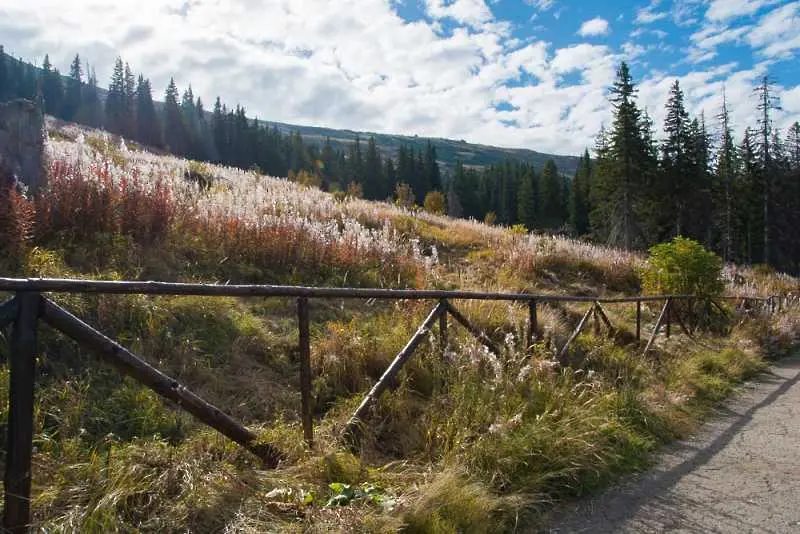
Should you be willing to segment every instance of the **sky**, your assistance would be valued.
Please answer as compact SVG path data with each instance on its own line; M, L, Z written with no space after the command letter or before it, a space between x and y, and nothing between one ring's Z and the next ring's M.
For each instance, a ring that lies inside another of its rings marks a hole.
M136 71L150 78L159 99L172 75L181 91L190 84L209 108L218 94L228 106L243 105L251 117L297 124L446 138L560 154L576 154L591 146L600 127L612 120L608 92L620 61L628 61L639 88L639 102L654 118L657 133L661 132L668 89L679 79L691 114L703 113L711 131L715 132L724 87L739 139L745 126L757 124L753 87L767 73L774 79L782 109L775 112L775 126L784 130L800 116L800 0L177 0L139 0L135 1L71 0L67 9L62 0L2 0L0 7L0 42L10 54L40 63L45 53L65 73L75 52L95 66L100 84L106 87L115 58L120 55Z

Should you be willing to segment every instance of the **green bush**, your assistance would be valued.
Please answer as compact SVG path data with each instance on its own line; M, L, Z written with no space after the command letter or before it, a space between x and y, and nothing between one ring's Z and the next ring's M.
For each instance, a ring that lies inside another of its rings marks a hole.
M722 294L725 287L721 277L722 261L715 253L706 250L702 245L690 239L679 236L668 243L657 244L649 249L650 255L645 266L641 271L642 285L645 292L651 294L691 294L700 297L710 298Z

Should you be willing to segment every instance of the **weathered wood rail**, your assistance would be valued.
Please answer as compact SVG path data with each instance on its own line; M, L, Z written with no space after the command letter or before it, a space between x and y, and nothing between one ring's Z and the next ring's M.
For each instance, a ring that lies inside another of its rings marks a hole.
M596 333L602 323L611 333L616 330L604 310L603 304L632 303L636 305L635 337L641 341L642 303L665 302L643 352L649 352L663 326L666 336L670 335L671 311L674 301L694 301L693 295L672 295L602 298L598 297L442 290L403 290L368 288L325 288L267 285L223 285L156 282L0 278L0 292L16 293L14 297L0 304L0 330L12 324L9 366L10 371L8 436L4 483L4 530L14 533L28 532L31 526L30 515L31 468L38 324L40 320L98 354L102 359L183 409L262 459L266 466L275 467L281 459L281 452L269 444L258 443L256 434L176 381L46 297L42 293L70 293L253 297L288 297L297 299L299 366L303 436L309 446L313 446L312 372L310 358L310 299L362 299L429 300L438 302L416 332L364 398L346 426L346 435L357 440L360 426L382 394L392 387L399 372L437 323L442 347L447 343L448 317L452 317L491 352L500 356L501 349L451 303L456 300L484 300L524 303L528 305L527 346L532 346L539 336L538 307L550 303L589 303L590 307L557 355L563 356L593 316ZM721 297L736 302L737 308L769 313L800 306L800 297L791 295L763 297ZM679 323L686 333L691 333L683 323Z

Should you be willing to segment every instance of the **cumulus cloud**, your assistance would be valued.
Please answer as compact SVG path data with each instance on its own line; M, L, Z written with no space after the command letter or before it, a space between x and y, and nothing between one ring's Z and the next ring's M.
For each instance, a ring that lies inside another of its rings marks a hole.
M763 8L780 2L780 0L712 0L705 16L712 21L724 21L743 16L754 14Z
M591 44L565 34L559 45L529 36L515 36L511 22L497 19L494 2L486 0L423 0L424 17L410 21L401 17L393 0L270 0L144 0L109 3L102 0L73 0L67 10L60 0L3 0L0 4L0 37L8 52L40 63L46 52L63 72L76 52L96 66L100 84L106 85L114 59L119 55L151 79L158 97L173 75L181 90L190 84L208 106L218 94L229 105L243 104L250 116L284 122L379 132L466 139L475 142L575 155L591 144L600 125L612 117L606 93L621 58L645 60L661 43L643 45L631 40L617 46ZM681 77L691 109L713 115L718 106L715 96L724 84L740 125L752 123L752 85L767 63L747 70L696 67ZM723 43L738 42L757 49L759 59L771 59L794 51L792 27L782 20L790 11L758 12L752 31L744 36L720 22L691 41L695 49L710 54ZM635 75L642 78L641 102L658 116L673 76L653 70ZM797 116L798 87L781 88L785 111L775 117L778 126ZM611 30L603 19L588 35L599 35ZM529 0L538 9L553 8L553 0Z
M610 25L608 21L600 17L596 17L583 23L580 28L577 34L584 37L595 36L604 36L610 34Z

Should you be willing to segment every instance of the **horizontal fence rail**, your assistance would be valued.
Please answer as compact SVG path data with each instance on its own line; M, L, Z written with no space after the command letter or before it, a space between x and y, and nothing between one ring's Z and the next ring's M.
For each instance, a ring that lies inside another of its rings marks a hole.
M135 354L47 298L42 293L133 294L172 296L283 297L297 299L299 381L303 437L309 447L313 447L313 422L312 373L310 353L310 299L437 300L436 305L365 397L346 424L344 435L351 446L357 445L363 424L382 393L396 386L398 373L438 323L440 349L447 347L448 317L464 328L492 354L502 356L501 348L451 303L456 300L505 301L525 304L528 308L528 322L525 337L528 351L541 336L537 307L542 304L585 303L590 305L565 343L553 356L560 360L567 354L570 346L593 317L595 334L599 334L602 323L611 336L618 333L605 312L602 304L635 303L635 340L642 342L642 303L659 303L661 310L644 348L645 354L650 350L662 329L668 338L673 321L691 338L696 324L687 325L673 309L678 301L694 316L694 303L704 299L708 313L715 307L727 316L718 300L734 301L735 307L747 313L773 313L800 307L800 294L760 297L716 297L712 300L690 295L610 297L444 290L313 287L273 285L241 285L128 281L0 278L0 292L15 293L13 297L0 303L0 330L11 325L9 369L10 373L3 531L22 533L30 530L30 491L38 324L40 320L93 351L124 374L131 377L261 458L267 467L276 467L282 458L281 452L270 444L258 443L258 437L244 426Z

